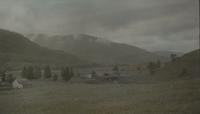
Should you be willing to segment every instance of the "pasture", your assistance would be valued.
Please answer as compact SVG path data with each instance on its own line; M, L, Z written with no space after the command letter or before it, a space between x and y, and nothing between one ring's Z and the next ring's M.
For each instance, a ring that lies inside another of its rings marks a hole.
M111 83L97 84L77 83L72 81L67 83L62 81L55 82L46 80L37 80L31 82L33 86L28 88L17 90L0 91L0 114L200 114L200 80L181 80L162 82L153 81L136 83L128 83L128 84L113 82Z

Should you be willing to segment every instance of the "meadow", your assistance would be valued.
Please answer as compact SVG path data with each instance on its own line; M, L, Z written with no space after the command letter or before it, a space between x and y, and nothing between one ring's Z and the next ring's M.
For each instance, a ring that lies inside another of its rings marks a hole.
M153 81L136 83L123 83L113 82L109 83L97 84L77 83L72 81L67 83L62 81L55 82L47 80L39 80L31 81L32 86L27 88L15 90L0 91L0 114L200 114L200 79L194 79L192 80L176 80L161 82L157 81Z

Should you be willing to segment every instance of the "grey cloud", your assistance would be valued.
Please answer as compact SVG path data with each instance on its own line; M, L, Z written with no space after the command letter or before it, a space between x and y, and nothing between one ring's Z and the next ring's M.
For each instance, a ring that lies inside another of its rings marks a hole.
M198 40L198 29L199 21L198 10L199 6L198 4L198 0L5 0L7 1L0 0L0 27L2 28L9 29L26 34L29 33L36 33L59 34L82 33L90 34L110 39L110 40L127 43L139 46L146 49L155 50L155 47L162 48L168 50L172 48L176 50L185 51L191 50L198 47L198 44L194 43L194 41ZM175 41L177 45L172 46Z

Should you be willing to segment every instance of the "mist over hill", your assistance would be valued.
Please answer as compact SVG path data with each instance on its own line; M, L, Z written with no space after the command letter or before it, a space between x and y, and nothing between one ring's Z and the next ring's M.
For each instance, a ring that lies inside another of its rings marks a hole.
M37 34L39 35L33 34L31 34L27 36L28 38L42 46L49 47L47 48L62 50L68 53L75 55L80 58L97 63L102 64L131 64L146 63L150 61L161 60L165 60L165 57L162 57L155 54L147 51L143 49L131 45L113 42L106 39L93 36L85 34L71 35L67 35L63 36L59 35L54 36L50 36L43 34Z

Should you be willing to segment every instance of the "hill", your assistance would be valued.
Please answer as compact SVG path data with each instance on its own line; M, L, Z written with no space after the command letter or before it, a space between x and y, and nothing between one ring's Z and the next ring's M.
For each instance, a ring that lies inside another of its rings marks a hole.
M171 51L155 51L154 53L160 56L166 57L166 58L170 59L170 55L173 54L175 54L179 57L185 54L181 52Z
M77 56L77 57L97 63L102 64L131 64L146 63L150 61L160 60L164 60L165 58L137 47L125 44L113 42L105 39L92 36L84 34L75 35L59 36L49 36L42 34L36 35L32 34L27 36L33 41L41 45L41 46L45 46L49 48L62 50Z
M17 33L5 30L0 29L0 63L2 63L2 64L6 62L12 65L27 64L31 63L36 64L66 64L70 65L81 64L85 63L85 61L79 59L75 56L68 54L62 51L55 50L49 49L42 47L26 38L22 35Z
M199 72L200 66L200 50L198 49L199 50L195 50L186 54L185 54L182 56L178 58L173 62L170 62L168 63L162 68L160 70L157 74L160 78L166 78L170 79L175 78L198 78L200 74L200 70Z

